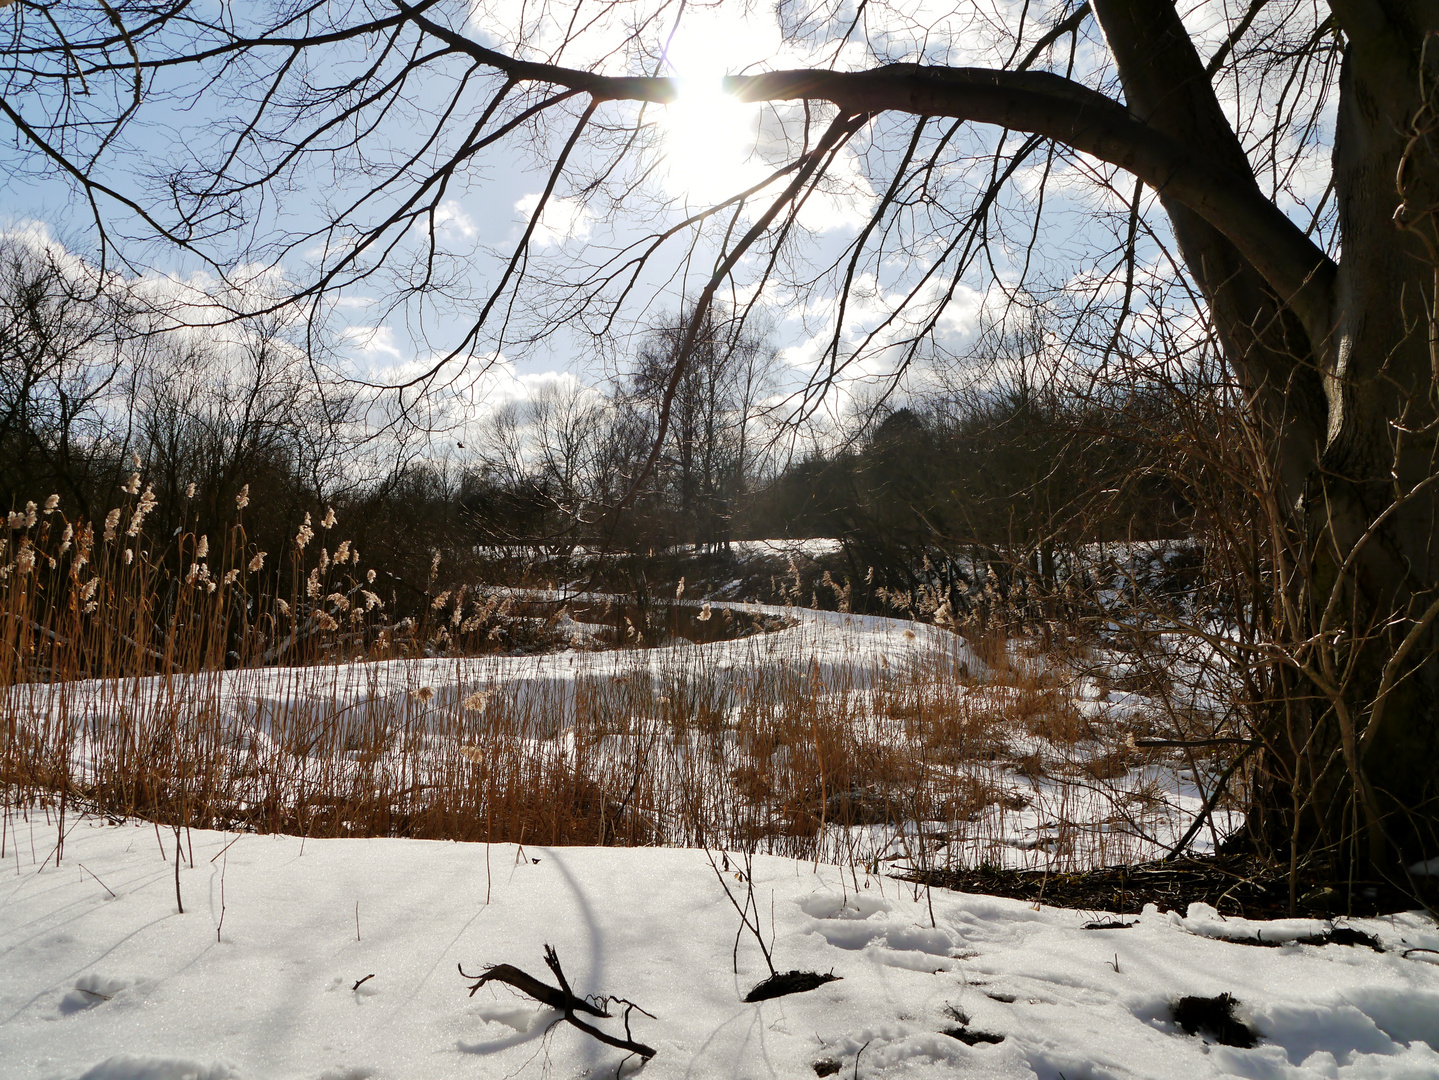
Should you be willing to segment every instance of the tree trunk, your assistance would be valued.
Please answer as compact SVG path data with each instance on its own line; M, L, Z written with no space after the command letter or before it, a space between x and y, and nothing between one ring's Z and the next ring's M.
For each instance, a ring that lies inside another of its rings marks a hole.
M1436 370L1432 359L1434 258L1432 218L1418 216L1403 229L1396 180L1424 105L1421 48L1435 25L1395 24L1394 13L1362 6L1363 12L1344 11L1350 38L1343 64L1333 166L1344 252L1336 278L1334 329L1323 370L1327 415L1325 447L1304 491L1302 510L1308 559L1306 627L1316 636L1317 681L1337 731L1320 730L1319 746L1337 740L1347 774L1359 783L1336 785L1327 807L1331 834L1342 834L1338 815L1346 809L1365 834L1364 858L1382 868L1388 847L1410 861L1439 854L1439 663L1431 609L1439 592L1439 562L1436 558ZM1428 210L1439 195L1439 161L1426 152L1405 162L1405 204ZM1324 794L1332 785L1322 776L1316 786Z
M1430 27L1415 20L1396 29L1389 10L1362 4L1336 14L1354 21L1344 61L1334 163L1343 251L1335 279L1330 334L1317 342L1225 235L1187 207L1161 194L1185 261L1208 299L1226 357L1244 383L1271 457L1255 464L1272 472L1272 567L1276 589L1270 701L1253 703L1268 760L1252 817L1269 845L1295 859L1322 853L1338 869L1398 877L1400 864L1439 853L1439 716L1439 667L1431 606L1439 592L1435 552L1435 368L1430 348L1435 276L1430 209L1437 202L1435 158L1408 160L1406 193L1416 219L1406 231L1396 225L1396 178L1422 104L1420 48ZM1118 64L1129 107L1148 123L1252 182L1252 172L1173 6L1129 0L1095 0L1094 7Z

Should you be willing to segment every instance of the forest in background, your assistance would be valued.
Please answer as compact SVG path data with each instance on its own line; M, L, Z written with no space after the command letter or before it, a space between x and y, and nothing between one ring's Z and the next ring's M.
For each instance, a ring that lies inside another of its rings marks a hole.
M0 496L16 512L55 493L73 514L99 521L138 479L152 493L151 528L155 536L222 533L244 489L247 543L264 551L281 551L299 519L333 509L400 611L421 602L435 553L443 553L446 576L555 577L557 559L598 551L663 562L677 547L724 562L732 540L820 537L840 540L842 586L807 598L874 611L902 609L892 598L945 584L978 588L974 566L1054 592L1059 561L1093 542L1196 537L1211 523L1215 455L1234 389L1205 357L1101 379L1072 365L1047 339L1038 310L1020 332L994 326L917 388L859 403L838 425L798 424L788 412L773 340L717 308L710 315L675 393L667 433L657 441L660 403L685 319L662 318L640 341L625 376L600 389L561 379L479 417L459 417L424 400L405 417L387 414L295 325L276 315L234 320L215 333L174 327L161 302L56 250L10 238L0 251Z

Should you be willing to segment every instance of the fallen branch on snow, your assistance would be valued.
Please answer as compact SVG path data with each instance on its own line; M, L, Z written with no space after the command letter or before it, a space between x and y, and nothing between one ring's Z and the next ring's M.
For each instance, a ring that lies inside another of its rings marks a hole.
M487 966L484 973L477 977L464 972L462 966L458 966L460 975L465 979L478 978L470 988L470 996L487 983L502 982L563 1013L562 1019L605 1044L638 1055L647 1060L655 1055L655 1049L634 1040L631 1034L629 1020L631 1011L637 1010L653 1019L654 1015L624 998L603 996L592 999L580 998L573 994L563 973L555 949L545 944L545 962L561 985L557 988L548 985L512 965L504 964ZM577 1017L577 1012L600 1018L610 1018L609 1006L613 1003L624 1004L625 1038L620 1038L609 1034Z

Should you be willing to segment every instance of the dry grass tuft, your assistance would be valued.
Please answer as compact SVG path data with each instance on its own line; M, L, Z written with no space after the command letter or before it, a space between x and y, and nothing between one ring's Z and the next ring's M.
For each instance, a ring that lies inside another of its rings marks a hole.
M214 542L188 532L163 545L142 530L146 495L133 483L135 499L96 524L49 512L12 514L0 570L0 776L10 809L41 796L83 802L114 816L139 816L177 825L323 836L399 836L560 844L723 844L832 859L1005 860L1122 859L1170 808L1163 789L1138 775L1153 758L1126 746L1137 725L1170 731L1205 719L1173 709L1103 731L1080 706L1068 669L1044 665L995 631L979 642L991 668L981 675L943 656L917 663L817 664L776 630L787 620L734 609L579 605L502 598L470 587L428 595L416 618L398 618L367 588L374 580L342 541L331 558L312 522L301 525L289 553L271 558L247 545L241 518ZM575 614L592 619L584 647L628 647L618 665L576 652L574 678L520 687L485 677L483 655L574 645ZM1072 779L1115 788L1111 825L1084 847ZM746 637L751 662L718 668L709 649L672 649L659 664L639 644L717 639Z

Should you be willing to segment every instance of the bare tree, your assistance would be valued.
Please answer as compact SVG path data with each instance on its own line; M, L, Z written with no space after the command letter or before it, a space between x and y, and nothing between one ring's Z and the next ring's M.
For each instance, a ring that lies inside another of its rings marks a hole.
M482 535L491 541L540 545L552 554L567 555L582 541L593 537L603 503L600 461L610 419L609 402L596 391L573 381L545 384L528 400L509 402L492 413L483 426L478 472L469 479L467 499L472 519Z
M133 429L131 443L165 508L180 511L183 494L192 483L204 502L199 526L212 529L224 522L236 492L245 484L269 496L254 515L260 519L289 522L314 500L333 501L368 477L358 468L357 453L364 438L355 428L361 404L354 390L323 370L292 340L282 320L272 316L227 326L221 336L184 331L149 335L130 360L136 390L128 421ZM284 493L286 505L272 504Z
M776 352L763 333L737 319L721 307L711 307L687 355L681 356L689 316L664 319L648 333L639 351L630 394L651 413L650 423L661 448L658 483L667 490L678 515L676 539L713 548L728 548L731 522L737 503L744 497L756 447L755 419L765 391L772 384ZM683 375L671 394L669 387L678 366Z
M122 290L107 290L96 296L94 280L85 280L84 266L65 266L55 252L13 239L0 245L0 460L4 465L4 494L17 505L40 489L57 492L87 515L96 489L115 486L121 456L127 448L127 431L115 429L114 419L133 397L134 383L127 353L139 335L131 322L132 308Z
M930 343L965 273L1002 263L1001 245L1022 252L1012 290L1029 287L1055 172L1096 184L1129 219L1089 308L1109 310L1116 331L1134 323L1147 266L1170 264L1212 329L1259 425L1275 532L1268 543L1280 616L1256 656L1286 689L1255 733L1280 783L1266 794L1273 843L1387 873L1439 849L1439 638L1437 289L1439 164L1433 153L1438 15L1419 0L1263 0L1186 19L1164 0L1093 0L1037 21L1035 7L938 13L866 41L865 28L891 11L880 4L781 6L782 25L821 62L808 68L731 76L727 88L741 100L766 103L767 179L699 210L658 214L648 177L663 146L650 119L678 90L662 71L680 2L544 5L507 24L501 11L439 0L265 5L210 14L183 1L48 5L22 0L9 6L1 107L30 166L67 174L94 209L103 242L115 238L116 213L220 266L214 238L240 228L271 257L319 248L326 254L301 293L312 300L396 273L394 295L454 294L457 278L440 236L447 199L491 148L516 145L548 161L548 178L519 241L474 299L469 328L446 359L579 326L603 337L670 243L705 267L659 403L659 430L631 493L663 454L674 407L715 299L735 285L742 314L778 287L813 296L822 276L794 260L806 205L843 183L843 169L862 159L878 195L826 281L838 284L829 346L817 358L805 407L818 404L855 362L882 352L897 372ZM536 230L562 197L607 212L638 200L656 226L579 263L533 259ZM215 127L213 142L167 160L157 190L133 183L146 111L169 100L235 118ZM323 170L353 180L326 201L317 225L285 229L259 213L265 199ZM889 259L919 260L896 305L857 341L846 336L846 308ZM965 34L980 39L989 67L945 67L944 49ZM1028 229L1008 203L1023 178ZM526 282L543 290L543 304L515 303Z

